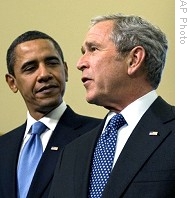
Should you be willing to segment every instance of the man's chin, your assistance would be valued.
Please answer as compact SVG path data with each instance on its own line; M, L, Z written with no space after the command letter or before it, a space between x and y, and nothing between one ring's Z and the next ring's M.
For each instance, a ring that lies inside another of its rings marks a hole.
M97 99L98 98L92 97L90 97L86 96L86 101L90 104L94 104L100 106L102 106Z
M47 113L51 111L60 105L62 101L57 102L59 101L54 101L48 100L50 101L44 101L38 104L40 111L44 113Z

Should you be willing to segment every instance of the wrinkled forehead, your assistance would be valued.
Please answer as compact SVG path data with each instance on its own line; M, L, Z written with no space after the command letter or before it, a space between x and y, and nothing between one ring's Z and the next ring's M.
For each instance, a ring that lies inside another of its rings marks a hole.
M113 28L113 21L109 21L111 20L108 21L104 21L96 23L96 24L91 27L90 28L87 33L85 38L84 43L85 45L85 42L90 42L94 41L95 43L95 41L99 42L103 41L110 40L110 38Z

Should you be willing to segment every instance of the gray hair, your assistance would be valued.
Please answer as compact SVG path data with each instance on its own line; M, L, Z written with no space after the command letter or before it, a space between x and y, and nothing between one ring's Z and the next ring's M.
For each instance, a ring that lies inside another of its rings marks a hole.
M146 55L145 56L145 68L144 68L147 72L147 79L151 84L151 86L155 89L157 88L161 80L161 76L165 65L166 55L168 47L168 43L165 35L159 28L152 25L152 24L138 16L128 16L120 14L115 14L111 15L103 16L98 16L92 19L91 18L91 23L90 27L91 27L100 22L110 20L114 22L114 26L110 38L114 43L116 47L119 54L123 56L127 55L135 46L142 46L145 50Z

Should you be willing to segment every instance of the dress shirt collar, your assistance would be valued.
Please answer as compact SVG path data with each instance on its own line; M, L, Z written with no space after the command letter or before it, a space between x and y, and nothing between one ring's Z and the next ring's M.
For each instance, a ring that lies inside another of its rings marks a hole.
M139 98L126 107L120 112L123 116L127 122L128 126L129 124L135 126L138 122L142 116L150 106L155 100L158 96L155 90L153 90L143 96ZM116 113L114 112L109 112L109 113L106 120L105 125L106 126L109 121Z
M66 109L67 107L65 101L63 101L58 107L54 109L46 115L39 120L39 121L43 122L52 132L54 130L60 118ZM28 110L27 113L27 124L25 134L26 137L27 132L28 134L31 127L37 120L35 120L30 114Z

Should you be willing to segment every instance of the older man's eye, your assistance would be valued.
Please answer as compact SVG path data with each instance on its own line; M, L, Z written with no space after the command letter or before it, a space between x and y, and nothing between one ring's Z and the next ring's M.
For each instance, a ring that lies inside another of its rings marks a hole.
M92 46L91 48L90 46L90 51L92 51L92 52L97 50L98 48L94 46Z

